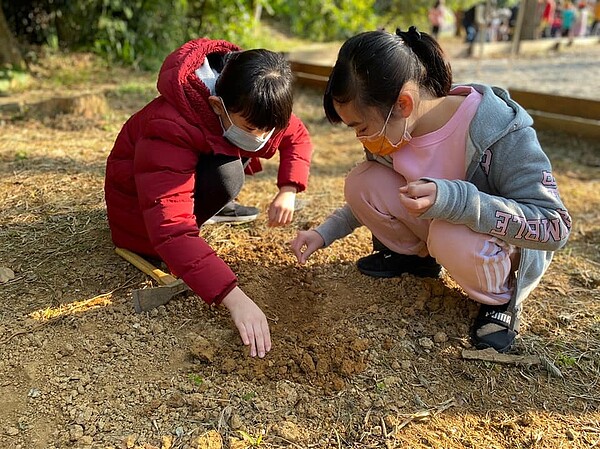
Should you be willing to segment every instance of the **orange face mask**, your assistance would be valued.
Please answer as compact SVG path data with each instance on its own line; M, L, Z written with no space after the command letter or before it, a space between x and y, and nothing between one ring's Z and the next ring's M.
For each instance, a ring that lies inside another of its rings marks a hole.
M386 128L394 106L392 106L384 123L382 130L379 132L369 136L356 136L367 150L376 155L382 156L386 156L398 150L407 144L413 138L407 130L408 122L409 121L405 120L405 127L402 138L398 143L394 144L389 140L385 134Z

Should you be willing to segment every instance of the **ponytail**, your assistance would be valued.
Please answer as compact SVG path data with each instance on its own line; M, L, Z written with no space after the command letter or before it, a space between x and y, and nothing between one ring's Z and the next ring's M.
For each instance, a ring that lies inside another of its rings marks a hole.
M377 107L383 115L388 111L406 83L412 81L435 97L442 97L448 95L452 82L452 72L449 64L445 61L443 51L435 39L412 26L405 33L398 28L394 34L381 30L364 32L348 39L340 49L336 63L330 75L323 101L326 116L331 123L340 123L341 119L334 107L334 103L343 104L353 101L359 107Z
M426 33L419 32L415 26L411 26L405 33L399 28L396 29L396 35L400 37L412 50L424 66L426 70L426 75L421 84L437 97L445 96L449 93L452 83L452 72L449 63L445 60L443 51L436 40Z

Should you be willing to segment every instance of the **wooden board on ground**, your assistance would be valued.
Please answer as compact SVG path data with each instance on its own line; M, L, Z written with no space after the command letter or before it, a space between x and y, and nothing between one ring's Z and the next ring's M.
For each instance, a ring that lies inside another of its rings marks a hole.
M588 99L562 96L509 88L510 96L527 110L534 120L534 128L539 129L554 130L584 137L596 139L600 138L600 101Z

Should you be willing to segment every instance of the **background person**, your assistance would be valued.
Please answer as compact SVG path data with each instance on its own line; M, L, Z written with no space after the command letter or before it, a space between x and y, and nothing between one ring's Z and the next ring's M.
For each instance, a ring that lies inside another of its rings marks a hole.
M432 8L429 9L428 14L428 19L431 26L431 33L433 37L437 40L444 24L444 19L446 11L444 5L443 0L437 0Z

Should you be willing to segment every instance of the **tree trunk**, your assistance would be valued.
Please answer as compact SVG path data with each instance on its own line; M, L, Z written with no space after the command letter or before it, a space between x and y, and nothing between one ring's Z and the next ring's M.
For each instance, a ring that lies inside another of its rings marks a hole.
M521 34L520 36L521 40L531 40L536 39L537 35L537 27L538 29L541 14L539 10L538 2L534 0L526 0L521 3L520 8L524 8L524 13Z
M18 48L15 40L10 30L4 14L0 7L0 66L10 66L13 68L23 70L26 66L23 58Z

